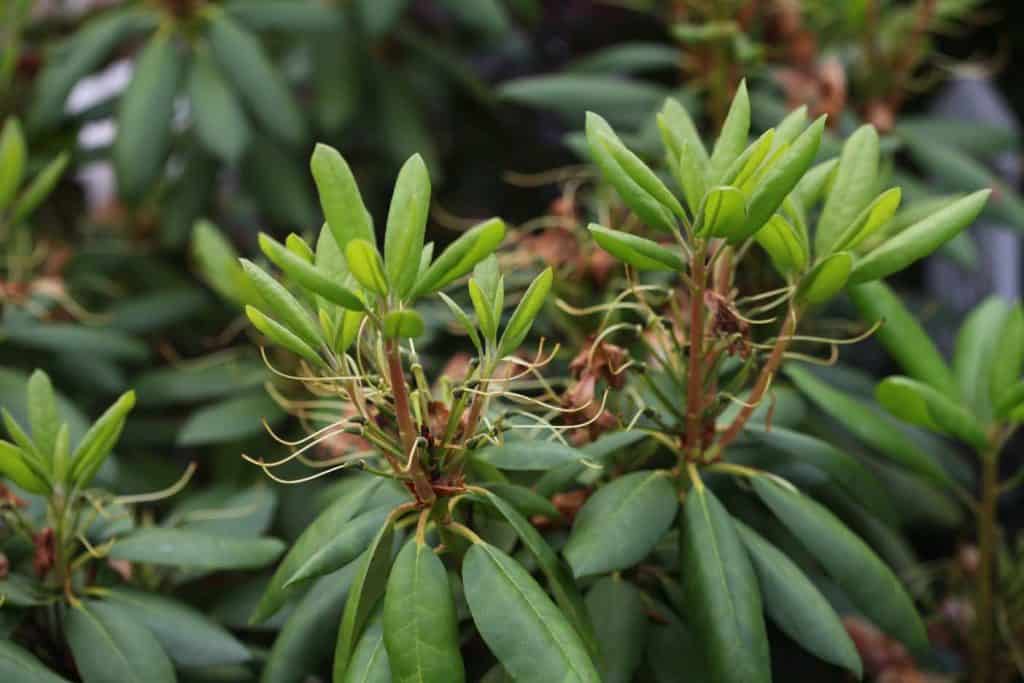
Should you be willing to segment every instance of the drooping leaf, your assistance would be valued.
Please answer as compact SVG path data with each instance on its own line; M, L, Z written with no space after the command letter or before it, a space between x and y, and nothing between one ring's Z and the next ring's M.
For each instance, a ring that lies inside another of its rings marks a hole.
M862 677L862 664L858 652L840 620L829 603L802 571L785 554L747 526L737 523L737 529L757 574L766 611L770 618L794 641L821 659L846 669L859 679Z
M68 681L52 672L32 654L6 639L0 640L0 677L7 681L23 683L68 683Z
M64 621L64 633L71 650L77 668L85 683L173 683L176 679L172 663L152 633L115 605L97 601L84 601L79 606L69 609Z
M274 67L257 37L242 27L227 14L222 12L215 15L206 25L207 36L212 53L228 80L247 103L252 114L281 141L296 147L306 136L306 123L301 112L281 75Z
M411 539L403 548L395 560L388 581L384 598L383 617L384 641L393 678L397 683L461 683L466 678L459 646L458 626L453 597L444 565L430 546L416 539Z
M883 282L872 282L848 288L848 294L867 324L882 323L875 336L907 374L930 385L952 399L956 399L959 392L953 374L929 336L890 288Z
M983 427L970 412L932 387L907 377L899 376L890 376L878 384L875 395L878 401L893 414L910 423L955 436L978 450L985 450L988 444L988 439Z
M465 594L473 619L483 639L505 669L516 680L543 681L562 681L566 683L597 683L601 680L579 635L530 575L514 560L500 550L486 543L473 544L465 556L462 575ZM531 634L528 647L524 647L523 634Z
M118 540L110 550L110 558L157 565L212 570L258 569L274 561L284 551L284 544L275 538L236 538L171 528L148 527L138 530Z
M605 683L629 683L642 662L648 633L648 621L641 591L620 577L610 576L599 579L586 595L586 602L601 648L602 657L600 666L601 680Z
M900 640L914 652L924 651L928 642L924 627L911 599L897 578L866 544L821 505L797 492L787 489L772 481L759 477L752 480L756 493L780 520L797 538L806 550L812 554L861 612L888 634Z
M180 667L192 668L220 666L248 661L251 657L247 648L223 627L212 621L198 610L186 604L167 597L130 588L114 587L107 594L106 599L117 606L120 611L151 631L173 662Z
M244 111L234 92L217 67L208 50L201 50L195 52L188 80L189 101L194 115L197 136L207 150L226 163L233 164L239 161L250 138L249 124Z
M586 503L576 516L573 528L563 553L577 577L581 577L629 568L647 556L668 530L677 512L678 502L674 488L662 470L635 472L621 477L599 489Z
M149 41L141 53L131 81L121 98L117 131L112 153L120 195L132 201L138 201L143 195L160 177L170 148L173 107L182 70L183 60L178 53L175 34L169 31L158 31Z
M335 533L332 538L316 549L291 575L283 585L286 590L292 586L334 571L346 565L360 555L375 538L391 512L392 507L388 505L374 507L351 518Z
M392 674L384 642L382 617L378 611L377 615L371 617L352 653L351 663L344 675L340 677L335 673L335 683L392 683Z

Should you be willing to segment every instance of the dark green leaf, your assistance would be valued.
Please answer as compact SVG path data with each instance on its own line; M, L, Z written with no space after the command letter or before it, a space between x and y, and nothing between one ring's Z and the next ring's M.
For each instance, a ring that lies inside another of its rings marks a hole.
M262 390L255 393L246 394L204 407L192 413L179 430L176 441L178 445L185 446L207 445L237 440L264 432L263 421L270 425L278 422L284 417L284 413L274 400Z
M241 105L207 50L197 50L194 56L188 83L190 103L195 120L196 132L203 145L215 156L229 164L237 163L250 139L249 124Z
M263 567L274 561L284 551L284 543L274 538L235 538L177 529L150 527L141 529L118 540L110 551L110 558L149 564L210 570L255 569Z
M114 605L88 600L68 610L64 623L64 631L77 668L85 683L173 683L176 679L172 663L152 633Z
M648 634L648 620L641 591L620 577L610 576L599 579L587 594L586 602L601 650L601 680L605 683L629 683L642 662Z
M36 658L7 639L2 639L0 643L0 677L12 683L68 683L67 680L51 672Z

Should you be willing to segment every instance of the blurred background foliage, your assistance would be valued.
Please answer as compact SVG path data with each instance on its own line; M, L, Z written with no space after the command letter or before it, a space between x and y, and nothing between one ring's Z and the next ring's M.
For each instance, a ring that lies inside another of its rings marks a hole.
M205 1L9 0L0 6L0 158L5 169L0 177L0 403L18 415L31 369L46 368L72 431L85 425L120 393L134 387L139 401L118 448L118 467L108 484L116 491L151 489L174 482L187 459L200 463L196 481L180 505L208 507L244 495L261 474L237 456L276 449L264 426L296 432L286 383L277 382L240 313L248 291L235 258L255 255L258 231L313 236L322 221L307 163L314 141L339 147L351 165L372 213L382 215L400 161L417 151L426 159L435 187L430 236L441 245L481 218L498 214L516 226L501 257L517 267L509 287L524 286L545 262L557 268L556 293L580 306L602 301L612 266L583 234L589 219L623 210L587 169L580 130L587 110L597 111L653 162L659 148L654 115L668 95L679 97L709 136L716 132L740 78L750 85L757 133L797 106L831 117L822 156L836 155L845 136L867 121L882 132L885 183L904 187L903 221L934 207L951 193L993 187L987 217L1012 231L1024 230L1024 205L1016 179L997 164L1020 157L1017 126L937 117L932 103L950 79L983 79L1004 96L1013 112L1024 112L1024 88L1014 69L1024 61L1024 8L1020 2L972 0L258 0ZM900 514L915 546L869 519L860 528L896 567L922 557L956 561L962 523L957 506L899 470L878 467L875 472L898 501L914 501ZM277 487L259 500L255 535L271 527L290 539L314 514L308 493ZM920 266L894 282L931 330L957 328L938 291L926 290ZM895 368L875 344L843 353L860 370L831 369L826 378L870 401L865 372L878 376ZM437 369L457 366L461 338L452 335L449 314L439 306L430 309L424 357ZM261 590L256 584L221 595L214 612L232 627ZM589 329L551 305L538 330L584 343ZM970 232L944 250L966 280L983 265ZM855 441L823 416L811 430L856 450ZM826 313L848 322L857 318L852 306L842 301ZM326 484L317 506L331 499ZM940 442L914 432L929 447Z

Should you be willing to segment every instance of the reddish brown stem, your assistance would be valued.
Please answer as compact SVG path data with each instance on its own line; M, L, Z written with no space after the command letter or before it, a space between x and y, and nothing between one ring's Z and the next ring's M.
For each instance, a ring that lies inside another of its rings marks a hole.
M398 423L400 440L405 455L412 454L415 447L417 435L411 412L408 391L398 345L392 340L388 340L385 345L385 354L387 358L389 378L395 403L396 418ZM418 458L413 456L410 463L410 472L413 477L413 483L417 496L420 500L428 503L433 501L435 497L429 481Z
M695 251L691 266L694 287L690 294L689 349L687 370L688 374L686 424L686 444L690 457L694 457L693 449L698 447L701 431L701 418L703 410L703 376L704 304L706 250L701 246Z
M721 451L737 438L759 404L770 385L773 377L781 364L785 352L797 327L798 315L796 309L790 308L787 312L786 320L782 328L770 355L763 367L752 390L747 399L746 403L718 440L717 450Z

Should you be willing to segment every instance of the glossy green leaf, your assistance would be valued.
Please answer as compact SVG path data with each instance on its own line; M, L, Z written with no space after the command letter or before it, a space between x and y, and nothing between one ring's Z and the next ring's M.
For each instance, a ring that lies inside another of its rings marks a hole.
M250 620L253 623L261 623L274 614L282 607L295 587L287 587L288 582L306 564L317 557L345 525L351 522L361 511L381 484L380 480L373 480L360 486L351 494L340 498L315 518L293 544L277 568Z
M629 683L642 662L648 634L648 620L642 592L630 583L616 575L600 578L587 593L586 602L601 648L601 680L605 683Z
M382 609L381 597L384 593L392 565L394 540L393 519L389 518L388 522L382 526L357 565L350 593L346 602L337 635L333 665L333 678L334 682L359 681L359 671L381 669L381 663L374 666L365 660L366 655L364 641L371 626L366 623L376 607L378 612ZM383 643L383 626L378 615L376 628L380 651L376 656L386 662L387 658Z
M304 683L312 678L321 676L324 671L329 670L336 629L344 605L351 591L351 586L357 563L351 563L344 568L321 578L313 584L291 612L274 641L260 678L261 683Z
M883 243L858 261L851 276L851 284L858 284L882 278L905 268L914 262L926 256L958 234L972 223L984 207L989 195L990 190L981 190L962 199L911 226Z
M110 558L155 565L213 570L259 569L273 562L284 551L284 544L275 538L240 538L216 535L179 529L151 527L138 530L118 540L110 551Z
M901 376L891 376L879 383L875 394L878 401L893 414L910 423L954 436L971 445L977 450L984 450L989 443L984 428L970 412L929 385Z
M317 349L323 344L322 336L308 310L280 283L262 269L246 259L239 260L249 280L264 303L268 312L286 328L312 348Z
M397 178L388 215L384 249L384 262L388 281L398 296L405 298L411 291L418 275L418 265L423 248L425 231L430 207L431 186L429 173L422 157L418 154L411 157L403 166Z
M473 458L503 470L539 471L551 469L567 463L581 462L587 459L586 453L579 449L553 441L510 440L500 445L488 446L473 453Z
M738 188L727 186L718 186L710 189L704 196L698 209L695 227L698 235L705 236L721 237L731 242L735 241L746 222L747 217L746 202L742 192Z
M285 414L273 398L262 389L254 392L249 392L202 407L191 414L182 425L177 434L176 443L181 446L192 446L224 443L258 435L265 436L264 423L272 425L281 421Z
M130 618L150 630L176 666L191 668L221 666L248 661L252 658L247 648L223 627L212 621L198 610L184 603L160 595L128 588L114 587L106 595L106 599Z
M736 525L741 539L748 552L758 578L766 612L782 631L802 647L823 660L846 669L859 679L862 677L862 664L857 650L831 605L794 562L778 549L747 526L740 523Z
M477 317L477 323L481 332L482 332L485 340L494 340L497 336L497 321L494 314L494 308L475 278L470 278L468 285L469 294L475 312Z
M207 50L200 49L195 51L188 81L189 100L194 119L197 136L204 147L221 160L232 165L239 161L250 139L249 124L240 102Z
M29 652L16 645L8 639L2 639L0 643L0 676L6 681L21 683L68 683L67 680L53 673L41 662Z
M489 482L484 486L489 490L509 504L518 512L525 517L540 516L555 520L560 519L561 514L551 501L527 487L503 482Z
M648 239L617 230L605 228L595 223L590 223L588 229L599 246L620 260L639 270L682 271L685 266L679 253Z
M383 637L383 628L382 617L379 613L371 618L354 649L350 665L342 678L335 675L335 683L391 683L392 675Z
M270 318L256 308L246 305L245 312L247 317L254 327L275 344L296 354L317 366L322 365L323 361L318 352L283 325Z
M43 167L24 189L11 208L11 216L10 220L12 224L19 224L29 216L50 194L63 174L71 158L67 152L62 152Z
M553 279L553 271L549 266L533 280L514 310L505 327L498 345L498 353L502 356L515 352L526 338L533 323L543 306L551 287Z
M483 346L476 326L462 308L452 299L442 292L438 292L438 295L445 304L451 313L453 317L464 330L466 332L478 353L483 354Z
M750 104L745 81L741 81L733 100L709 160L708 176L713 184L717 184L727 169L740 155L746 147L750 124Z
M135 406L136 396L134 391L128 391L106 410L91 426L79 442L72 456L71 480L78 487L87 487L119 439L128 415Z
M382 333L387 338L415 338L421 336L425 330L425 324L422 317L413 309L390 311L382 320Z
M678 507L676 492L665 472L658 470L636 472L623 476L600 488L586 503L576 516L573 527L563 553L577 577L581 577L630 568L645 558L666 533L674 520Z
M19 122L16 118L10 117L5 120L3 128L0 132L0 212L5 209L14 197L21 183L25 169L27 154L27 149L24 136Z
M599 646L583 599L568 567L556 554L533 525L508 502L494 493L487 491L478 491L473 494L474 499L485 503L497 510L516 532L523 544L533 557L547 580L548 586L562 612L566 616L592 656L596 657L599 652Z
M227 79L247 103L250 111L265 127L282 141L294 146L302 142L306 135L306 124L302 114L280 73L274 66L257 37L241 27L225 13L217 13L207 24L207 35L212 53Z
M806 268L808 257L805 247L796 230L789 221L780 214L775 214L764 227L755 234L755 239L768 254L775 268L781 275L786 276L795 271L799 272Z
M859 460L826 441L807 434L773 424L770 429L763 425L748 425L744 433L760 446L759 453L781 453L787 455L787 462L797 466L810 465L825 473L830 480L882 519L893 518L892 505L887 498L882 483Z
M900 640L914 652L922 652L927 648L928 642L924 627L911 599L898 579L862 540L854 534L824 507L803 495L759 476L751 481L756 492L761 499L817 560L850 599L858 610L888 634Z
M1006 389L1000 399L995 405L995 415L1000 418L1004 418L1016 412L1019 406L1024 405L1024 380L1020 380L1014 385Z
M459 646L458 624L453 597L444 565L430 546L412 538L398 554L391 571L384 597L383 618L384 640L393 680L399 683L459 683L466 678Z
M363 512L351 518L336 532L334 536L317 548L302 563L287 580L283 586L285 590L304 581L321 576L341 568L359 556L370 544L377 535L393 508L385 504Z
M814 402L817 407L836 420L871 448L903 467L920 475L944 489L950 487L953 483L950 477L934 459L895 425L863 403L824 382L805 369L791 366L785 371L800 391Z
M389 284L380 255L375 246L369 241L359 238L352 238L345 248L345 259L349 270L359 283L367 289L380 295L386 295L389 290Z
M132 79L121 98L118 116L117 133L112 152L120 196L137 202L149 188L160 178L170 149L173 106L184 62L179 55L174 32L160 31L151 38L140 55Z
M636 213L640 220L654 228L670 232L675 230L674 209L682 210L678 203L657 177L637 158L627 150L604 119L592 112L588 112L586 119L586 135L589 150L604 179L615 188L625 204ZM672 196L673 206L665 203Z
M959 391L953 374L928 334L890 288L883 282L872 282L848 288L848 294L866 323L872 325L884 321L875 336L907 374L930 385L952 399L957 399Z
M848 281L854 262L854 256L849 252L840 252L831 254L816 265L802 278L795 298L802 303L814 305L825 303L839 293Z
M738 187L747 197L756 180L765 169L771 165L773 159L767 159L772 150L775 130L770 128L748 146L738 158L726 169L720 180L721 185L728 185Z
M815 252L820 255L831 254L844 229L851 225L875 195L878 182L878 171L880 151L878 135L872 125L862 125L844 143L834 182L826 198L817 226L815 241Z
M172 663L152 633L114 605L96 601L87 601L68 610L64 623L64 633L83 683L173 683L176 679Z
M768 682L771 678L768 643L762 611L762 600L753 567L737 533L733 519L710 490L700 483L688 491L683 508L680 538L680 562L687 623L692 627L694 637L705 656L711 679L717 683L739 683Z
M991 296L970 312L957 334L952 365L964 405L982 420L988 420L992 413L990 380L992 367L1002 331L1010 313L1010 309L1006 302L995 296Z
M409 299L414 299L442 288L469 273L478 262L494 253L504 238L506 229L504 221L498 218L492 218L474 226L448 246L418 279Z
M562 681L566 683L596 683L601 680L580 637L559 610L521 565L500 550L486 543L479 543L472 546L464 558L462 577L466 599L478 631L504 668L515 680L534 681ZM529 647L524 647L523 634L530 634Z
M259 233L259 247L271 261L285 272L287 276L306 289L346 309L358 311L365 310L365 306L356 294L340 284L307 260L297 255L265 233Z

